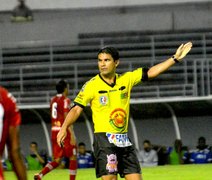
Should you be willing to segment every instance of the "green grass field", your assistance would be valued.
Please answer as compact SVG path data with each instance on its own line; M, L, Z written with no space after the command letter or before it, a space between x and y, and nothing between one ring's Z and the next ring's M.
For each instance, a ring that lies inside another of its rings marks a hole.
M143 175L143 179L146 180L212 180L212 164L207 164L209 165L189 165L169 166L170 165L147 168L142 168ZM67 180L69 179L68 170L61 170L57 169L46 175L43 179L46 180ZM96 179L94 169L79 169L77 175L77 180L92 180ZM6 180L16 180L15 176L13 172L5 172L5 176ZM38 172L34 171L28 171L28 178L29 180L33 180L33 175Z

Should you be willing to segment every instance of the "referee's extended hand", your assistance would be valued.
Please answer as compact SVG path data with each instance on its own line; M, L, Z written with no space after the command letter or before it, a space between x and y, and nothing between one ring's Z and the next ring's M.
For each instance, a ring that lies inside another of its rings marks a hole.
M174 56L175 56L175 57L178 61L182 61L182 60L187 54L191 49L192 48L192 44L193 43L189 42L185 44L181 44L178 48Z
M67 135L67 134L66 130L61 129L57 135L57 142L60 147L63 147L64 143L64 140Z

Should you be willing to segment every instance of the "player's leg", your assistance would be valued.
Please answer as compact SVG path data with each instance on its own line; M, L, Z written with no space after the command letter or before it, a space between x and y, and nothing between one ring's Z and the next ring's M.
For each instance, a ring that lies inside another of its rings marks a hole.
M77 162L76 158L70 158L69 168L70 176L70 180L75 180L77 172Z
M117 180L117 175L105 175L100 178L103 180Z
M128 180L142 180L142 175L140 174L127 174L129 175L125 175L125 179Z
M64 142L64 155L69 158L69 166L70 180L75 180L77 172L77 149L76 145L72 145L71 142L70 138L66 138Z
M54 161L47 163L45 167L40 171L42 172L38 172L40 173L34 175L34 179L37 180L41 180L44 175L45 175L54 169L58 167L61 161L61 158L56 158L58 159L54 159Z
M131 146L127 147L119 148L117 157L118 159L118 166L119 172L121 177L125 178L127 180L142 180L141 170L139 162L137 158L137 156L133 146Z
M119 171L117 165L118 163L117 158L117 154L116 149L117 149L114 145L109 143L105 133L98 133L94 134L94 152L95 162L96 176L97 178L101 178L103 180L117 180L117 175Z
M72 154L69 161L69 166L70 176L70 180L75 180L77 172L77 154L75 146L73 149L72 147Z
M63 149L57 144L56 140L52 140L53 158L54 157L52 162L47 163L43 169L37 174L34 175L34 179L37 180L43 179L42 178L42 177L57 167L58 167L62 159L63 155Z

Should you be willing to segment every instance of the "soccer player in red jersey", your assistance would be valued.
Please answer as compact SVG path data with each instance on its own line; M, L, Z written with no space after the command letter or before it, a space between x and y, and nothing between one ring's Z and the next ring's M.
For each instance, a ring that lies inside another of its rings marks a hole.
M20 150L19 128L19 126L21 122L21 116L19 111L16 105L16 101L12 94L8 92L5 88L1 87L0 88L0 160L2 159L2 155L4 150L5 144L7 144L10 160L11 159L13 165L13 169L16 175L18 180L25 180L27 179L26 170ZM0 162L0 180L4 180L3 174L2 165Z
M71 100L67 97L68 95L68 91L69 87L66 81L62 80L61 80L56 84L57 95L55 96L51 99L50 108L51 117L52 129L52 139L53 157L53 161L49 163L43 168L39 174L35 174L34 179L39 180L46 174L57 167L58 167L63 157L68 157L69 159L70 180L75 180L76 172L77 168L76 147L76 140L72 125L67 131L67 136L62 147L60 147L57 143L57 135L60 130L65 118L68 113L70 109Z

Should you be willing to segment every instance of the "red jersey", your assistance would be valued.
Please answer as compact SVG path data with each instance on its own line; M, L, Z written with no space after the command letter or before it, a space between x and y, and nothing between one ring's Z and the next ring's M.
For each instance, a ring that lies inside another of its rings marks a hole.
M20 125L21 121L21 118L20 113L16 105L16 101L12 94L8 92L5 88L1 87L0 88L0 157L2 157L3 151L8 138L9 128L11 126L16 126ZM2 170L0 167L0 180L2 176Z
M52 130L52 137L53 139L56 138L57 134L59 131L65 119L65 114L69 112L70 110L70 105L71 101L70 99L66 97L61 94L57 94L56 96L52 98L50 105L51 116Z

